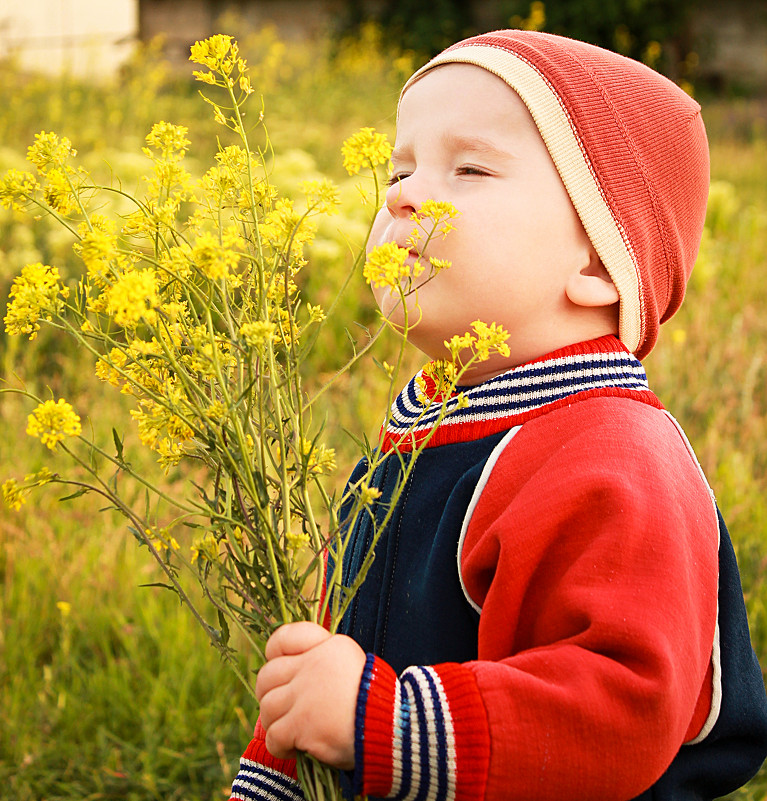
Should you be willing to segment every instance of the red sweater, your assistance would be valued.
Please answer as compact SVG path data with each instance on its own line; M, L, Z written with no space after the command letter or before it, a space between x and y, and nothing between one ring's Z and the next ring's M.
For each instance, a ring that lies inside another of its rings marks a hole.
M427 670L438 700L425 714L426 726L445 733L445 752L455 789L444 796L459 799L630 799L651 785L668 767L682 743L697 736L710 713L712 694L711 670L717 614L717 520L710 492L680 430L662 410L626 398L602 397L573 403L512 429L478 484L459 555L461 575L468 599L481 610L477 662L433 666ZM400 681L377 659L370 666L362 739L362 786L365 793L386 798L397 785L402 747L395 732ZM405 672L423 682L427 672L418 668Z
M422 798L461 801L596 799L627 801L656 783L685 743L705 738L717 720L721 695L717 601L719 529L714 499L683 433L648 389L641 366L611 337L554 354L528 368L533 386L514 386L512 403L478 387L474 410L446 418L450 426L436 442L437 447L506 431L490 452L456 533L459 577L467 602L479 613L476 660L413 666L398 675L382 658L369 654L358 697L355 791L379 798ZM273 759L266 750L259 725L233 787L232 799L300 797L293 764ZM589 373L594 358L614 376L604 382Z

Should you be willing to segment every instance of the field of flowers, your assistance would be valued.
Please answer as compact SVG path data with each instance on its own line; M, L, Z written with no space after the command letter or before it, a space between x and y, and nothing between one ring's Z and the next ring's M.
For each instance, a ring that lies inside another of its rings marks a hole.
M175 596L157 585L163 577L148 553L125 530L125 520L90 496L61 501L64 492L43 489L18 510L0 509L0 800L19 801L66 799L154 801L224 798L257 714L255 704ZM653 388L687 431L730 527L740 562L755 648L767 666L767 456L762 445L767 439L767 285L767 105L756 100L709 100L703 103L712 149L712 189L704 243L684 307L665 329L646 365ZM360 204L357 183L342 170L340 143L363 125L393 134L395 105L401 82L413 69L412 56L386 54L371 28L357 41L340 46L325 42L288 47L270 32L240 38L275 154L271 181L290 197L303 181L329 175L340 184L341 213L321 223L300 280L310 302L328 305L347 274L353 252L363 242L371 209ZM29 168L24 156L36 133L44 129L68 137L91 173L132 193L149 167L141 146L152 125L161 120L189 127L188 171L201 174L226 137L188 75L173 74L150 45L114 82L80 82L23 75L0 64L0 171ZM0 372L10 386L23 384L36 395L62 395L88 414L87 426L108 437L113 426L135 437L127 398L95 378L92 359L54 329L44 329L34 341L0 334ZM367 361L342 378L317 412L336 448L340 483L358 453L346 431L375 438L387 392L373 359L384 361L395 344L385 336ZM27 262L57 265L64 276L75 278L83 267L72 251L72 236L47 218L33 219L0 207L0 300L4 311L13 278ZM376 317L364 281L353 277L324 339L314 351L311 377L319 383L340 366L360 332L375 325ZM17 396L0 395L0 482L55 466L46 448L26 434L29 404ZM755 801L767 796L767 771L735 797ZM243 672L255 669L258 657L243 647L238 658Z

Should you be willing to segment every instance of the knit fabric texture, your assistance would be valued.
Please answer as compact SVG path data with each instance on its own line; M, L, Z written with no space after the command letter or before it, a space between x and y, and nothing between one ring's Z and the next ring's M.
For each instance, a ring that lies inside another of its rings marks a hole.
M466 63L482 67L502 78L521 98L531 113L593 246L616 286L620 299L620 337L628 349L642 359L657 341L658 327L679 308L698 252L704 222L709 182L708 145L699 105L679 87L645 65L599 47L556 35L510 29L477 36L452 45L415 73L405 85L402 93L427 72L443 64Z
M580 399L602 395L606 390L611 396L640 397L652 405L661 405L649 388L644 367L611 334L589 341L586 353L583 344L564 347L542 359L518 366L477 386L457 388L447 400L435 392L434 382L422 369L406 386L394 401L386 421L382 450L407 452L418 446L428 437L430 447L452 443L469 441L500 432L571 402L573 394L578 393ZM432 430L439 417L444 417L436 431ZM419 385L422 380L426 390L425 396Z

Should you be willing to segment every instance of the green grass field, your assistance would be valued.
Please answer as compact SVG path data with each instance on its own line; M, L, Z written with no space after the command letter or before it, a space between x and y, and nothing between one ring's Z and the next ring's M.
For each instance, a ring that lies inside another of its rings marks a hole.
M258 710L173 594L147 585L160 579L159 570L112 513L104 513L87 497L64 503L53 490L39 494L18 512L0 509L0 801L223 800ZM767 401L767 104L713 99L703 104L712 148L712 195L703 249L682 310L668 323L645 366L657 394L685 428L716 493L738 551L755 647L763 665L767 665ZM0 174L10 167L24 168L24 151L37 130L53 130L72 139L84 162L107 177L113 169L130 189L146 166L139 148L152 122L162 119L190 126L191 166L211 158L218 132L188 81L170 76L150 51L128 69L117 85L80 84L66 79L31 78L0 64ZM392 133L393 113L400 82L412 65L404 56L393 61L372 42L345 48L333 62L324 43L285 51L276 40L266 35L245 43L258 87L263 87L267 124L280 157L277 180L284 186L316 170L341 179L339 148L343 139L364 124ZM125 400L92 377L92 365L51 330L32 343L0 335L2 375L44 393L46 387L98 410L93 427L130 426ZM33 222L0 208L0 297L4 309L11 280L25 262L41 261L77 271L70 240L45 220ZM339 481L355 456L340 432L344 427L373 434L384 395L372 369L362 368L339 388L345 399L327 425L339 434ZM19 399L0 395L0 481L38 470L48 460L47 450L24 434L27 408ZM307 292L321 294L329 274L342 271L343 239L330 230L314 258L322 274L307 277ZM344 299L347 321L371 322L371 304L361 278ZM767 771L763 770L736 798L751 801L767 798ZM359 212L347 211L336 224L359 238L362 225ZM318 353L317 374L335 367L333 341ZM241 667L253 670L256 661L245 653Z

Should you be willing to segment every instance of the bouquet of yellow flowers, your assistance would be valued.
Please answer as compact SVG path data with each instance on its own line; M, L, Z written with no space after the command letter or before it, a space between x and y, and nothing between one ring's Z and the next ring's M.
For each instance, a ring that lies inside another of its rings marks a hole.
M24 389L8 388L35 401L26 431L49 448L66 452L77 467L71 476L44 469L21 480L10 478L1 485L7 505L18 509L32 489L53 482L71 488L70 496L96 492L127 519L131 532L154 556L168 581L248 688L253 680L239 669L231 642L245 642L259 653L276 626L294 620L320 621L335 631L373 559L374 546L353 585L343 587L340 570L349 533L359 515L370 515L377 539L385 528L397 498L382 514L370 511L379 494L369 479L384 458L400 458L400 490L404 485L427 438L404 460L395 452L384 456L378 444L364 446L368 471L340 495L329 488L336 457L312 415L318 397L367 352L374 337L356 349L338 374L309 395L303 373L328 315L303 297L298 285L318 216L335 212L339 191L328 179L305 181L301 201L279 196L269 177L270 147L259 113L260 147L252 147L243 109L255 93L235 40L219 34L192 46L191 60L203 68L193 74L214 96L202 95L216 118L240 143L219 148L212 165L197 182L183 166L189 143L186 128L161 121L152 127L143 150L153 166L140 199L114 186L97 186L79 166L70 140L52 133L38 133L27 154L38 175L11 169L0 181L0 204L51 215L71 232L84 268L79 278L66 284L57 267L38 263L25 265L11 287L5 323L7 333L35 338L42 322L59 328L92 354L98 377L130 397L139 439L166 469L184 469L193 482L160 483L135 468L126 453L125 437L114 428L109 444L94 441L75 409L63 398L40 399ZM389 245L356 256L352 273L361 266L369 283L398 291L405 311L402 346L408 337L406 296L446 264L407 262L409 250ZM455 358L432 368L441 397L449 398L467 366L506 348L504 331L480 325L447 346ZM385 137L366 127L345 142L342 151L348 173L371 170L375 209L380 203L378 168L387 163L392 148ZM341 798L335 772L305 757L298 762L308 798ZM413 219L420 238L446 235L456 214L449 204L431 202ZM121 218L104 214L111 194L132 203L132 211ZM122 491L125 476L142 486L146 494L139 505ZM189 594L189 578L199 583L210 606L201 609ZM384 365L393 396L403 351L394 366ZM187 551L178 543L181 529L192 529L194 540Z

